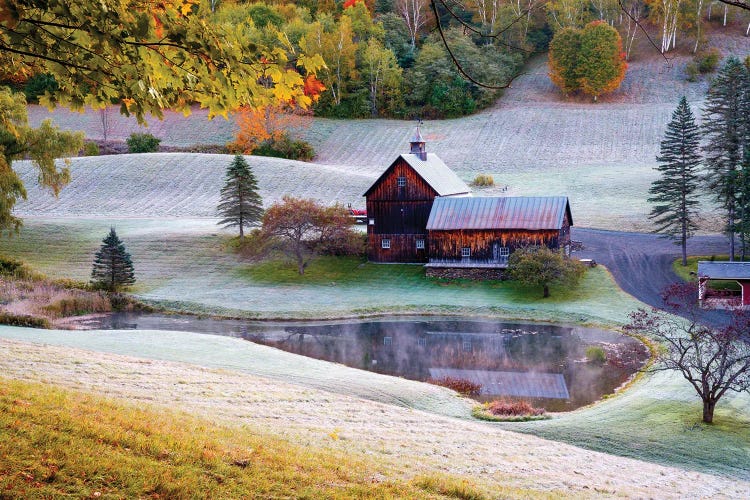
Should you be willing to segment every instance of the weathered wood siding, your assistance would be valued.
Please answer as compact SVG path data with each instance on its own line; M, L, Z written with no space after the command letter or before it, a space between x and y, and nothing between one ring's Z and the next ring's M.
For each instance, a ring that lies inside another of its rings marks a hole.
M508 247L511 253L517 248L532 245L539 246L544 245L554 249L559 247L561 231L553 230L536 231L514 230L454 230L450 231L430 231L428 239L429 253L430 258L441 260L461 260L461 248L466 247L471 249L471 260L493 260L493 244L498 243L500 247Z
M399 158L385 173L367 195L368 237L368 259L375 262L426 262L427 236L426 226L436 193L403 159ZM391 245L389 249L382 249L382 238L390 239ZM425 249L416 249L417 239L425 240ZM404 177L405 186L398 186L398 177ZM374 220L374 224L369 224L370 220Z

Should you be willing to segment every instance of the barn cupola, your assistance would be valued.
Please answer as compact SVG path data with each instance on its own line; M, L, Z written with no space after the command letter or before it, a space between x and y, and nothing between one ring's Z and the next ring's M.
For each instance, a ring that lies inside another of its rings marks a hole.
M418 156L422 161L426 161L426 152L425 141L421 135L420 126L417 126L414 134L410 142L411 147L409 152Z

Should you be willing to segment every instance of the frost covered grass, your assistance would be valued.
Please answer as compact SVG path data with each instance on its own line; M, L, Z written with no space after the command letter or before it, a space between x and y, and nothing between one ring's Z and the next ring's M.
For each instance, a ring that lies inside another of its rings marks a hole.
M626 320L627 313L637 307L637 302L618 288L604 267L591 268L579 287L570 290L552 287L552 297L542 300L540 290L507 282L444 281L426 278L420 265L378 265L351 258L320 257L314 260L304 275L298 275L294 266L281 260L252 265L226 250L228 237L217 228L212 220L170 219L27 219L22 233L14 238L0 240L0 252L20 259L51 277L87 280L93 256L110 225L114 225L132 256L138 280L133 291L140 299L183 310L255 318L317 318L395 313L475 314L545 321L582 322L605 324Z

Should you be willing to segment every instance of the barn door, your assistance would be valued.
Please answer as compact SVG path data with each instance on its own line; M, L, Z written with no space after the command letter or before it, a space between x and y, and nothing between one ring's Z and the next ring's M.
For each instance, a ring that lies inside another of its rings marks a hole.
M494 262L498 262L500 258L500 246L498 242L494 242L492 248L492 252L493 260Z

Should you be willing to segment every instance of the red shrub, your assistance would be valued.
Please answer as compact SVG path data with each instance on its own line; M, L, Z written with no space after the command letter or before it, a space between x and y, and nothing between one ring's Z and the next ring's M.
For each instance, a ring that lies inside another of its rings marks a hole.
M487 404L487 411L493 415L500 416L538 416L545 413L545 409L541 408L534 408L528 401L518 401L496 400Z
M481 384L476 383L466 379L447 376L439 379L428 379L427 382L436 385L443 386L465 395L478 395L482 388Z

